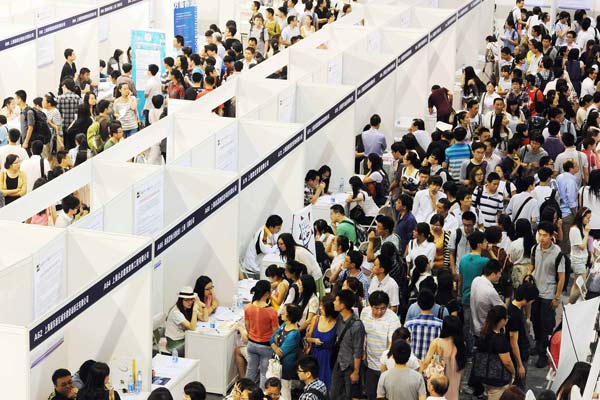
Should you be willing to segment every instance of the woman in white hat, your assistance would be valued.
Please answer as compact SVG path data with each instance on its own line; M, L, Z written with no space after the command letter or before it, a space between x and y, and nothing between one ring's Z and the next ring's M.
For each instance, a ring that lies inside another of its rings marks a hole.
M180 356L184 356L185 330L195 330L200 309L200 301L196 293L193 292L192 288L187 286L182 288L179 293L176 305L172 307L168 314L166 321L166 329L165 334L167 341L167 349L170 351L177 349Z

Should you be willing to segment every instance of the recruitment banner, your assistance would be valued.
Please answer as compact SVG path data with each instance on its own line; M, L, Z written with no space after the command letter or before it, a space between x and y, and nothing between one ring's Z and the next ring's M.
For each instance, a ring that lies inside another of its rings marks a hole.
M132 54L132 78L134 81L137 92L138 104L138 111L141 116L144 103L144 93L148 79L148 66L155 63L159 68L158 75L164 73L164 66L162 61L166 56L166 36L164 32L149 30L132 30L131 42ZM146 100L151 102L151 99Z
M313 225L312 205L310 205L293 214L292 229L292 234L296 242L308 249L314 254L316 254L315 247L315 241Z
M183 36L185 45L192 48L193 53L197 53L197 39L198 35L197 24L197 5L195 1L191 0L187 0L183 1L174 2L174 36L179 35Z

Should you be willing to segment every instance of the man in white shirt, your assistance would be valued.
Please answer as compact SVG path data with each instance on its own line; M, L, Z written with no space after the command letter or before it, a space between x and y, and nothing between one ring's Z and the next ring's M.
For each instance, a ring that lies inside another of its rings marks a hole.
M583 19L581 24L581 28L577 35L576 43L580 49L585 49L587 44L590 40L595 41L595 35L596 31L591 25L591 19L587 17Z
M586 78L582 81L581 88L581 97L589 94L593 96L596 91L595 81L597 77L598 73L595 67L587 67L586 70Z
M281 44L285 46L290 46L293 38L300 35L300 31L298 26L298 22L296 16L292 15L288 15L287 21L288 25L282 30L281 37Z
M536 198L531 194L534 189L534 177L530 175L524 177L518 181L519 193L513 196L508 203L506 210L506 214L510 215L514 223L519 219L527 219L532 225L536 224L539 219L539 204Z
M367 366L365 384L365 390L369 398L375 398L377 386L380 374L380 358L382 353L388 349L392 342L392 337L396 329L401 327L400 321L398 315L389 308L390 299L388 295L382 291L378 290L371 293L368 298L369 302L369 307L365 307L362 311L360 317L365 329L366 339L366 354Z
M257 64L257 62L255 58L255 49L251 47L247 47L244 51L243 70L248 70L252 66L256 64Z
M278 215L272 215L267 218L265 225L260 228L253 236L251 241L248 245L246 251L245 256L242 262L242 267L246 273L258 276L260 273L260 262L264 255L273 253L278 251L277 242L277 235L281 229L283 222L282 218Z
M494 122L497 115L506 114L505 109L505 104L503 98L495 98L493 104L493 110L485 114L483 118L483 126L491 130L493 127Z
M439 200L447 196L440 190L442 185L442 178L437 175L429 177L429 187L419 191L415 194L413 208L413 213L417 222L430 222L426 220L434 211L436 209L436 205Z
M563 134L561 138L565 148L564 152L558 155L554 163L554 170L559 174L564 173L563 166L564 162L570 159L576 162L580 167L575 176L579 190L582 184L587 184L589 175L589 169L587 156L575 148L575 137L570 134Z
M21 164L21 170L25 173L27 180L27 193L32 192L35 181L41 177L45 177L50 169L49 162L41 156L43 148L43 142L36 140L31 143L31 148L32 154L31 158L24 160Z
M389 297L389 306L394 313L396 312L399 304L399 288L396 282L389 274L393 267L392 259L383 255L379 255L375 260L371 273L372 278L369 285L368 294L370 295L376 291L384 291Z
M473 335L479 336L489 311L495 306L503 306L504 304L500 296L494 287L494 284L497 284L501 276L502 264L497 260L492 259L487 262L483 269L483 275L475 278L471 284L470 299L470 305L473 327Z
M567 33L570 29L567 21L570 15L567 11L561 11L559 15L559 21L555 24L555 28L556 40L555 47L559 48L565 46L566 46L566 37Z
M79 213L80 209L80 200L73 195L69 195L62 200L62 210L58 214L54 226L58 228L65 228L72 224L74 221L75 216Z
M156 95L162 94L162 90L160 76L158 75L159 67L155 64L150 64L147 71L148 77L144 90L145 104L144 102L143 114L146 121L146 125L150 124L149 123L149 111L155 108L152 103L152 98Z
M26 150L22 148L19 143L21 136L21 134L19 130L15 128L9 130L8 135L8 144L0 147L0 170L4 169L4 165L5 159L7 155L12 154L17 155L21 161L28 160L29 156Z
M522 27L523 25L521 9L523 8L525 1L523 0L516 0L516 4L514 8L511 11L513 18L514 23L517 30L517 31L521 32Z
M537 200L540 207L546 200L552 196L553 190L557 204L560 204L560 199L558 191L556 188L552 187L552 179L553 172L551 168L547 167L542 167L536 175L539 180L538 186L536 186L531 194Z
M425 131L425 125L422 119L415 118L412 122L410 127L408 128L408 132L413 134L418 143L423 150L427 150L431 142L431 135Z

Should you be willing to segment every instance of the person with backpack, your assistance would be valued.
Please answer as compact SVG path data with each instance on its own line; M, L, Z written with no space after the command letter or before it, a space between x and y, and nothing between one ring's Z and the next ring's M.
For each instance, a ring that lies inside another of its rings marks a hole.
M529 175L522 178L517 182L519 193L511 198L506 208L506 214L510 215L513 222L515 222L521 218L528 220L533 224L536 224L539 220L539 205L537 199L532 194L535 182L533 176Z
M591 229L590 222L592 215L592 211L587 207L580 208L575 217L574 222L569 232L569 237L571 245L570 255L572 263L573 281L569 297L569 303L574 304L579 298L581 293L576 282L580 276L585 280L587 273L587 265L589 257L588 246L588 242L589 234Z
M567 267L567 258L559 246L553 243L552 238L557 226L549 222L543 220L538 226L538 244L534 245L531 254L532 273L540 294L532 306L531 315L535 336L538 358L536 368L543 368L547 366L546 350L549 344L549 338L553 331L555 324L555 310L560 304L561 295L565 284Z
M392 218L384 215L380 215L376 217L376 227L375 231L371 231L368 236L368 245L366 253L367 261L373 262L379 254L379 251L375 251L375 238L379 236L382 245L387 242L391 242L395 247L398 252L400 248L400 238L394 231L394 222Z
M401 194L395 203L395 210L398 212L397 221L393 232L399 237L400 241L399 254L403 255L408 244L413 238L413 232L417 224L417 221L412 213L413 205L413 198L406 194Z
M349 218L345 216L345 211L343 205L335 204L330 207L330 213L331 225L334 232L336 236L344 236L348 238L352 243L357 245L360 244L357 239L357 230L356 223Z
M389 186L389 179L383 168L383 162L382 157L375 153L368 154L367 163L368 171L363 180L367 187L376 204L380 207L386 203Z
M503 42L503 47L508 48L512 52L514 52L515 47L519 44L520 40L519 34L515 28L514 22L507 20L504 25L504 31L500 38Z
M29 144L33 137L33 132L35 124L35 113L34 109L28 106L26 102L27 98L27 93L23 90L19 90L15 92L15 98L17 105L21 110L20 118L21 128L21 137L22 147L26 149L29 147Z

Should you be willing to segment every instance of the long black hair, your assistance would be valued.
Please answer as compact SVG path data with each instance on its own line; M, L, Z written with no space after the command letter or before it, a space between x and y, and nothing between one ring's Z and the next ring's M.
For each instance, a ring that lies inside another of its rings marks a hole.
M270 283L268 281L264 280L259 280L255 285L250 291L252 295L252 302L259 301L265 294L270 293L271 289Z
M317 294L315 279L310 275L303 275L299 278L302 284L302 292L298 299L298 303L303 313L307 306L312 296Z
M356 199L361 190L367 193L368 193L368 190L366 186L361 179L357 176L354 176L349 179L349 184L351 185L352 191L352 198Z
M209 277L205 275L201 276L197 279L195 284L194 291L198 296L200 300L200 301L204 302L205 298L204 294L205 288L209 283L212 283L212 279Z
M532 231L530 221L523 218L521 218L516 221L515 226L515 233L516 239L523 238L523 242L524 256L530 259L531 255L531 251L536 242L535 238Z
M571 393L571 388L576 384L580 389L582 395L585 388L591 367L589 363L579 361L574 364L572 369L570 373L560 386L556 393L560 393L560 398L557 400L569 400Z
M90 367L84 382L84 386L78 393L77 398L83 400L92 400L103 399L107 397L107 390L105 386L105 378L110 375L110 368L106 363L98 362L94 362Z
M442 328L440 334L440 338L452 338L454 344L457 350L456 359L457 367L458 371L462 371L465 367L467 359L467 354L465 342L463 334L463 327L459 318L454 316L446 316L443 320Z
M589 175L588 188L588 195L591 199L592 194L596 199L600 199L600 170L592 170Z
M583 220L585 216L591 213L590 209L586 207L581 207L576 214L574 219L573 226L575 226L579 229L582 239L584 236L584 229Z
M416 288L416 285L421 275L426 272L427 267L429 260L425 255L418 255L414 260L414 266L413 270L411 274L411 279L409 287L409 294Z
M284 260L295 260L295 254L296 256L295 247L299 245L296 243L294 238L292 234L288 233L283 233L279 235L278 241L281 240L285 244L286 248L285 252L281 252L281 258Z

